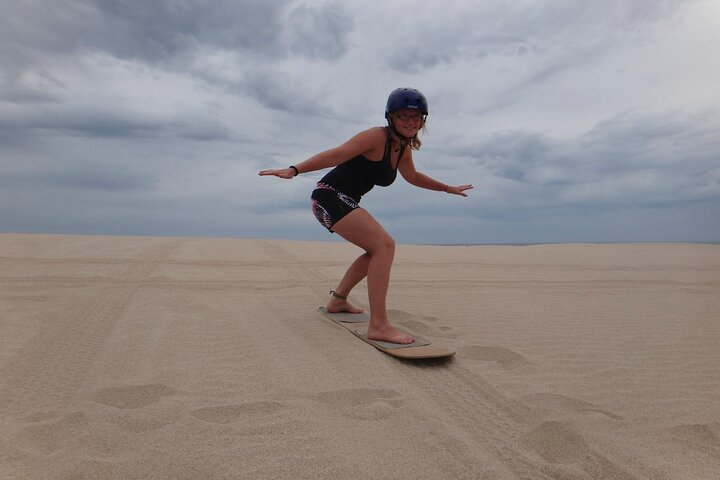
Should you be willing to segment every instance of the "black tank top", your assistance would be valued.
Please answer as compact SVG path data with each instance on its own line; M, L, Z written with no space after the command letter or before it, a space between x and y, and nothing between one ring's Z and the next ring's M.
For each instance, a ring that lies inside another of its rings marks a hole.
M388 133L383 158L379 161L368 160L364 155L359 155L337 166L322 178L320 182L330 186L350 196L357 202L376 185L385 187L393 183L397 175L397 168L392 168L391 155L391 139ZM404 152L405 145L402 145L398 159L398 166Z

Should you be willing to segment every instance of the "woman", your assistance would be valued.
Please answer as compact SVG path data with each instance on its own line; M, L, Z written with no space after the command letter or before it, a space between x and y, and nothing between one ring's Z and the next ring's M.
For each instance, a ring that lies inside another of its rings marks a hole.
M367 277L370 317L368 335L370 339L403 344L413 343L414 339L394 328L389 322L386 309L386 299L395 248L395 241L368 212L359 206L360 198L376 185L388 186L394 182L398 170L406 181L415 186L467 197L465 191L471 189L472 185L450 186L417 171L413 162L412 151L420 148L419 131L424 131L428 108L427 100L420 91L410 88L398 88L389 95L385 112L388 126L371 128L359 133L341 145L317 154L299 164L282 169L262 170L259 175L272 175L289 180L299 174L334 167L317 185L311 196L314 213L322 225L366 251L349 268L327 302L328 312L344 312L359 313L363 311L346 300L350 292L363 278Z

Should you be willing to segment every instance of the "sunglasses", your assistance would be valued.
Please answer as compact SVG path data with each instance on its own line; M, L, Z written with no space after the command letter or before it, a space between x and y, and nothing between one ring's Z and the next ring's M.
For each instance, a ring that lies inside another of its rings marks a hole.
M400 113L395 115L395 118L401 121L421 121L423 117L421 114L417 113Z

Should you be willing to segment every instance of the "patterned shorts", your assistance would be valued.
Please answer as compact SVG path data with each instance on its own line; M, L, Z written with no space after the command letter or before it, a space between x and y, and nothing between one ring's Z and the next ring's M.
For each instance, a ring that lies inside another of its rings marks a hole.
M332 233L332 226L342 218L355 209L360 207L358 203L352 197L337 190L332 186L319 182L316 187L311 196L313 213L320 223Z

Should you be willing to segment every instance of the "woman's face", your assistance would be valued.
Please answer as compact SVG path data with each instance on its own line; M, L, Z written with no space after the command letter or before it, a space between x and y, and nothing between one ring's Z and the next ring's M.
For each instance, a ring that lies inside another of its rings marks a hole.
M394 123L393 124L399 134L407 138L411 138L415 136L422 127L423 119L423 115L417 109L404 109L393 112Z

